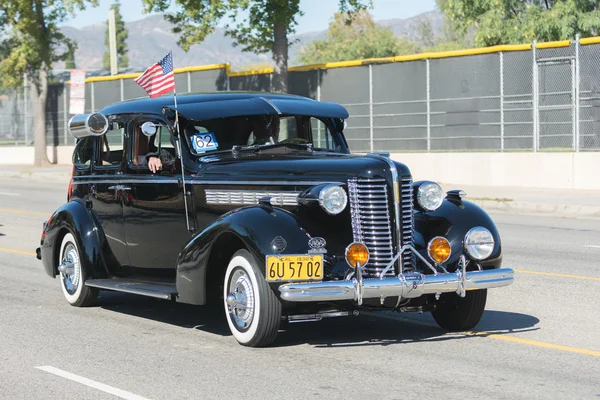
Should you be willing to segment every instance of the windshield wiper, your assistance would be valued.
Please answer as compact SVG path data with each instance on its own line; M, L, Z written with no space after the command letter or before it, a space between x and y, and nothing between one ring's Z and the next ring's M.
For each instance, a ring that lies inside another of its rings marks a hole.
M212 151L203 155L200 159L201 162L206 158L210 158L211 156L231 152L232 156L237 156L241 152L253 151L258 154L261 150L285 146L299 147L308 151L324 151L321 149L315 149L312 143L271 143L273 144L249 145L234 145L231 149L227 149Z

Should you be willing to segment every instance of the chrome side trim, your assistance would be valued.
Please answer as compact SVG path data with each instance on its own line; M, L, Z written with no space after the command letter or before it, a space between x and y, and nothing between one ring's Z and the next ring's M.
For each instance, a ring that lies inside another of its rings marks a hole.
M200 185L228 185L265 186L314 186L324 184L331 184L344 185L344 182L328 181L278 181L274 180L268 181L242 181L220 180L195 180L190 182L191 184Z
M259 191L253 191L249 190L245 191L233 190L214 190L208 189L205 191L207 204L233 204L252 205L259 204L259 199L266 197L271 197L271 204L281 206L287 205L292 206L298 205L297 197L301 192L281 192Z

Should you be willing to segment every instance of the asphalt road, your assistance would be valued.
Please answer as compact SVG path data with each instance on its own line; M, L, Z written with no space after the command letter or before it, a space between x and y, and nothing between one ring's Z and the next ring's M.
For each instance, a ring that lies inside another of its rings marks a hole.
M391 313L326 320L319 323L292 324L270 349L250 349L239 346L230 335L221 308L195 307L131 295L103 292L96 307L80 309L69 306L62 295L58 281L47 277L32 253L39 242L42 222L65 200L66 184L3 179L0 184L0 399L118 399L111 392L127 399L217 399L221 398L274 399L338 398L351 399L544 398L600 398L600 222L500 214L492 214L502 234L505 265L518 270L514 285L489 291L487 311L475 332L448 334L433 325L429 315Z

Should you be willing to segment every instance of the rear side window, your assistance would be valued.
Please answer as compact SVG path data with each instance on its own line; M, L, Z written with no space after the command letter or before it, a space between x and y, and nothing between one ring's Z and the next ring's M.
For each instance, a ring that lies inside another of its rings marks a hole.
M124 128L119 129L109 130L108 132L99 138L100 146L100 157L97 163L98 166L120 166L123 160L124 146Z
M72 162L77 166L90 166L93 154L94 144L94 137L85 137L78 140L74 150Z

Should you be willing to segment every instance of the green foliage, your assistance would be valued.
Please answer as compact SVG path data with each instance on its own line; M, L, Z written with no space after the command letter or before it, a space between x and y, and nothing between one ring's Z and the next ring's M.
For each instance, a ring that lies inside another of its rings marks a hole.
M543 41L566 40L574 38L578 32L582 37L597 36L600 30L600 12L597 1L583 0L437 0L438 6L455 25L457 32L464 34L474 31L474 43L478 46L487 46L511 43L526 43L534 40Z
M371 15L368 11L364 10L353 14L349 19L341 13L336 14L328 29L327 36L324 40L315 41L303 47L300 53L299 62L306 65L337 61L341 61L371 58L377 58L416 53L419 49L418 45L406 39L397 38L389 28L383 27L374 22Z
M421 47L420 52L439 52L450 51L473 47L473 43L469 35L464 35L458 34L452 20L447 20L443 26L441 32L435 32L430 19L423 17L416 21L414 28L417 42Z
M111 6L110 8L115 10L116 45L117 59L117 64L118 68L128 68L128 50L126 42L128 35L128 31L123 20L123 18L120 12L120 1L116 0ZM108 20L105 35L105 45L107 49L104 54L103 59L103 67L106 69L110 69L110 51L109 45L110 41L109 34Z
M67 56L70 47L74 48L75 43L63 36L57 26L64 21L77 10L83 10L87 4L97 5L97 0L1 0L0 5L0 74L3 84L9 86L18 86L23 84L23 73L27 75L34 83L38 83L40 70L48 70L54 62L64 60Z
M76 68L75 57L75 47L71 45L68 45L67 56L66 54L65 63L65 69L69 70L74 69Z

